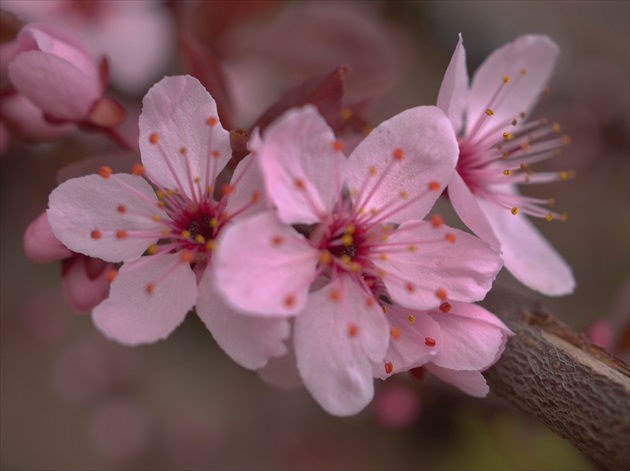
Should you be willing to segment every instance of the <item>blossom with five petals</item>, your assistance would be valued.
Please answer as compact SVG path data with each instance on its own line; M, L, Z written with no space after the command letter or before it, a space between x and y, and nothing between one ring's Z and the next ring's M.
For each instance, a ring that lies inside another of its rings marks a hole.
M293 337L298 370L306 386L323 408L337 416L358 413L373 397L373 365L382 368L391 335L396 335L384 310L390 302L412 309L428 310L439 307L446 299L467 302L483 299L501 265L500 257L488 245L473 236L444 226L437 216L427 223L423 220L450 179L456 162L457 144L450 123L442 111L435 107L420 107L407 110L380 125L345 159L340 142L313 106L289 111L267 129L263 138L255 136L251 147L263 172L269 196L278 209L237 221L220 235L214 260L219 289L233 307L267 319L296 314ZM399 336L409 335L410 331L398 331Z
M565 180L573 176L571 171L533 173L529 165L558 155L570 139L560 134L560 126L543 119L527 122L527 117L546 88L559 54L558 46L545 36L523 36L493 52L477 70L469 87L464 46L460 38L442 83L436 105L446 112L459 138L459 158L456 171L448 187L448 194L453 207L466 225L494 247L501 249L506 268L525 285L544 294L557 296L571 293L576 285L571 269L565 261L525 216L564 220L566 215L549 209L555 202L553 198L544 199L525 196L518 193L517 185Z
M215 294L215 278L212 268L212 254L217 236L230 221L266 204L261 178L250 157L245 158L237 168L230 183L222 186L218 202L214 198L217 177L231 157L229 134L219 123L215 101L195 78L187 77L166 77L149 90L143 101L143 111L140 117L140 145L143 163L134 165L132 174L114 174L109 167L101 167L99 174L70 179L59 186L50 194L48 216L55 237L73 251L122 265L118 271L111 273L110 296L93 310L93 319L97 327L109 337L125 344L134 345L156 341L169 335L184 319L188 311L195 306L197 313L223 349L236 361L248 368L261 368L271 356L283 355L286 351L283 341L289 334L288 321L282 319L266 320L239 315L222 303Z

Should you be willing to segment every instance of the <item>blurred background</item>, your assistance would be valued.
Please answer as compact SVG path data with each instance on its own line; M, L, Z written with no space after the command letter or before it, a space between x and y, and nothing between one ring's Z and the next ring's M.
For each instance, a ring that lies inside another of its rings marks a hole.
M257 375L236 365L220 350L194 314L165 341L132 350L107 341L93 328L89 315L72 311L61 296L61 263L37 264L26 259L21 245L25 228L44 210L60 169L85 158L118 150L115 144L102 135L76 131L52 142L32 142L27 132L13 134L0 160L1 323L0 336L1 408L0 461L2 469L131 469L281 469L590 470L598 468L566 442L491 394L486 400L473 399L432 379L400 375L378 384L374 401L359 416L342 419L326 415L304 390L278 390L264 384ZM574 268L578 288L573 296L542 300L556 316L628 361L630 203L629 170L630 83L629 78L629 3L625 1L548 1L332 2L230 1L125 2L129 9L109 0L49 2L2 2L0 8L14 12L21 23L45 19L59 22L85 36L94 55L108 54L112 75L110 94L134 110L149 87L164 75L207 72L205 84L219 84L213 94L224 94L224 117L235 127L247 127L288 88L347 63L352 68L346 78L346 102L357 107L372 126L411 106L435 103L439 86L461 31L471 72L496 48L525 33L547 34L559 44L562 52L549 95L542 98L536 113L560 122L573 142L560 158L543 163L550 169L576 169L576 180L531 188L530 194L556 198L558 208L570 214L566 224L541 222L541 229ZM544 298L519 286L508 274L501 274L498 283L532 299Z

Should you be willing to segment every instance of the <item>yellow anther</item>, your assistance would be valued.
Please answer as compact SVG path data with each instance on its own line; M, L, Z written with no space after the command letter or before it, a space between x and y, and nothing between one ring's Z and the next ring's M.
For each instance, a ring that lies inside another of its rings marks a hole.
M405 199L409 197L409 192L405 190L401 190L399 193L399 196L403 199Z
M520 70L521 75L526 75L528 71L526 67L522 67Z
M383 253L384 254L380 254L379 258L384 261L388 260L388 259L387 255Z
M216 243L214 239L211 239L207 241L205 245L207 250L210 251L214 250L215 246L216 248Z
M339 257L341 262L343 265L347 265L351 262L351 258L348 255L344 254Z
M507 159L509 157L509 153L508 151L504 151L502 154L501 158L503 159Z
M327 250L322 250L320 253L320 262L325 265L331 263L332 259L332 254Z
M358 262L351 262L349 267L352 272L357 272L360 270L361 266Z
M174 191L170 189L166 189L166 192L169 196L174 194Z
M507 169L503 171L503 173L506 177L507 176L511 175L511 170L509 169Z
M210 221L210 227L214 228L218 227L219 223L219 221L216 217L212 217Z
M351 119L352 115L353 114L351 109L347 107L343 107L341 111L341 116L343 120L347 120Z
M384 305L380 306L382 307L383 313L387 313L388 311L387 312L387 307Z
M529 169L529 165L525 163L521 163L520 168L522 169L520 170L527 171Z
M160 216L156 214L152 216L152 219L156 222L158 222L160 220Z
M413 315L409 315L408 318L408 322L410 323L414 323L415 321L415 317Z
M560 171L558 175L561 181L562 180L567 180L568 178L568 173L565 171Z
M377 174L377 170L375 166L370 166L368 169L369 175L373 176Z
M345 246L349 246L352 245L353 241L353 236L350 234L344 234L341 238L343 243Z
M387 224L386 224L382 226L382 231L385 232L389 232L391 229L391 227Z
M549 206L552 207L556 204L556 200L553 198L549 198L548 203Z
M417 246L415 245L409 245L408 248L409 251L412 252L416 252L417 248Z
M511 134L508 132L504 132L503 135L504 140L506 140L506 141L510 139L511 139Z
M507 75L504 75L503 78L503 82L505 83L509 83L510 79L511 78Z
M549 86L545 86L543 89L543 93L544 95L548 95L552 92L551 91Z
M167 229L162 229L160 232L162 236L167 237L169 233Z
M553 220L553 216L552 213L547 213L545 217L546 221L550 222Z
M348 224L345 229L346 233L349 234L354 234L356 229L354 225L355 224Z
M531 147L529 143L527 142L523 142L520 144L520 148L524 151L529 151Z
M380 236L380 240L383 242L387 241L389 237L387 234L383 234Z
M195 237L195 241L200 244L202 244L206 242L204 235L198 234Z
M561 141L563 145L567 145L570 144L571 140L569 136L568 135L564 135L561 137Z
M157 206L161 208L165 207L165 202L161 200L159 202L158 200Z
M518 213L518 208L514 206L514 207L511 208L511 212L513 215L517 215Z
M156 195L160 200L164 198L165 195L164 194L161 190L157 190L156 193Z
M189 231L185 230L184 229L181 233L181 237L185 239L187 239L191 237L191 233Z
M556 133L559 133L561 131L561 127L559 123L557 122L553 122L551 126L552 126L552 131Z
M158 245L156 244L151 244L147 249L147 251L146 251L148 255L152 255L155 254L158 249Z
M212 187L214 186L209 185L207 186L206 187L206 192L208 193L212 193L214 188Z
M490 116L494 114L493 110L489 108L485 110L485 114L488 116Z

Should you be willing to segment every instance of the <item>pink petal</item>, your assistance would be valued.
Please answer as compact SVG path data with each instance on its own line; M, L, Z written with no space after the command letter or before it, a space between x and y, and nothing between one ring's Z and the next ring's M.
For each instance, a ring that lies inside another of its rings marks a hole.
M493 231L492 227L485 214L479 206L476 199L462 178L457 172L453 172L451 180L448 189L448 195L453 207L464 224L483 240L496 250L500 249L500 243Z
M33 50L19 55L9 64L8 73L13 84L18 91L27 97L44 112L56 118L72 121L81 121L86 118L94 102L100 95L100 85L98 81L64 59L49 53Z
M385 260L375 256L373 261L378 268L385 270L386 274L383 279L393 301L411 309L426 310L436 308L445 296L453 300L470 302L480 300L484 298L502 265L500 256L485 243L477 238L461 231L444 226L435 228L432 224L421 221L409 221L404 223L397 230L392 231L387 243L392 244L400 244L402 248L387 254ZM416 249L412 251L403 248L412 244Z
M501 247L506 268L520 281L531 289L550 296L558 296L570 294L574 291L576 283L570 266L523 214L513 215L510 211L500 207L480 197L478 203L492 225L494 232L502 243Z
M283 357L278 357L270 358L266 366L258 370L259 375L266 383L279 388L290 389L304 386L300 373L297 367L297 361L292 338L288 343L287 348L288 352Z
M30 224L25 233L23 242L24 246L24 251L27 257L34 262L45 263L65 258L72 256L72 252L57 239L52 232L48 219L47 213L43 212Z
M492 123L499 123L506 122L506 128L510 126L510 122L522 112L528 114L532 110L551 76L559 54L559 48L552 40L545 36L535 35L527 35L520 37L496 50L483 62L474 75L469 96L467 126L468 131L474 128L477 121L484 118L486 109L491 108L494 113L490 119ZM491 104L492 97L503 83L503 79L506 75L510 77L510 82L506 84L496 107ZM525 76L520 72L523 68L527 69ZM499 136L502 131L496 131Z
M54 235L71 250L108 261L115 262L133 260L139 258L149 246L160 238L159 231L163 226L161 222L155 222L151 217L156 214L163 219L168 217L157 205L157 198L150 185L141 177L124 174L115 174L106 179L94 174L69 180L54 189L49 198L48 216ZM131 236L119 240L115 235L117 230L125 229ZM101 238L93 238L91 234L95 230L100 231ZM146 235L134 236L132 231L145 231ZM127 208L123 214L117 208L121 203ZM125 186L121 182L133 188L141 197Z
M93 320L98 329L107 337L126 345L135 345L152 343L167 337L184 319L188 311L194 307L197 299L197 287L195 275L187 263L182 263L178 253L161 255L124 264L119 271L110 288L110 296L93 310ZM147 286L150 282L155 287L152 293L148 293Z
M449 118L456 133L460 133L463 123L463 119L466 108L468 93L468 75L466 65L466 54L463 44L463 39L460 32L458 42L448 67L446 71L438 94L437 103L437 107L443 110Z
M89 312L109 295L110 283L106 277L107 270L115 268L113 264L99 261L102 264L100 272L97 276L92 276L88 271L88 265L93 263L97 260L76 253L72 258L67 259L63 261L62 284L62 292L67 303L77 312Z
M429 315L438 323L443 335L443 340L438 353L431 361L435 365L454 370L482 370L494 362L507 334L511 332L501 321L480 306L466 303L452 303L451 311L447 313L432 311Z
M428 371L443 381L452 385L472 396L481 398L486 397L489 391L489 388L485 379L479 371L455 371L444 368L428 363L425 367Z
M305 306L310 285L316 274L315 268L319 260L319 251L307 244L306 240L289 226L282 224L274 213L266 212L239 222L222 230L213 253L212 262L216 272L218 289L235 309L270 317L283 316L299 313Z
M178 188L192 200L194 179L199 177L201 188L214 185L214 180L232 156L228 133L218 120L216 103L197 79L189 76L177 76L164 78L150 89L143 100L143 110L140 116L140 146L142 161L150 178L166 188ZM150 142L157 139L154 145Z
M390 216L386 222L400 223L408 219L425 217L451 178L459 151L454 131L450 122L442 110L436 107L425 106L409 109L382 123L367 136L355 149L347 161L348 183L351 193L360 192L362 196L356 204L368 211L375 210L388 212L392 207L409 201L413 202ZM407 192L407 198L401 201L399 195L403 191ZM429 191L429 183L437 184L438 188Z
M270 201L265 187L262 173L258 164L255 160L254 155L250 154L238 163L231 180L233 190L229 195L225 209L229 215L233 215L237 212L239 217L256 214L264 210L268 210L272 209L272 205Z
M216 288L216 282L212 267L208 267L199 285L199 296L196 311L218 344L231 358L242 366L249 369L257 369L266 365L269 358L282 356L288 352L284 341L290 334L290 327L287 319L265 319L245 315L235 311L224 303Z
M435 358L442 344L442 334L439 325L426 312L406 309L394 306L387 306L386 317L390 325L390 340L388 350L383 361L374 365L374 377L384 379L394 374L421 366ZM427 345L426 338L436 341L434 346ZM390 372L385 368L386 363L392 368Z
M313 223L321 221L332 209L339 197L343 180L342 168L344 157L340 150L335 150L335 135L314 106L308 105L302 108L289 111L268 127L262 141L257 139L252 142L252 149L258 156L271 200L278 206L278 215L281 220L288 223Z
M68 134L77 128L74 123L52 124L44 118L42 110L25 96L19 93L3 96L1 103L2 111L2 117L12 124L18 131L20 136L27 139L42 140L54 140Z
M372 362L381 362L385 354L389 339L389 333L387 323L381 310L376 303L369 305L365 302L367 296L347 275L343 275L323 288L310 294L308 303L305 309L295 321L294 338L298 367L305 385L322 407L331 414L342 416L356 414L370 402L373 396ZM337 300L332 299L334 290L340 295Z

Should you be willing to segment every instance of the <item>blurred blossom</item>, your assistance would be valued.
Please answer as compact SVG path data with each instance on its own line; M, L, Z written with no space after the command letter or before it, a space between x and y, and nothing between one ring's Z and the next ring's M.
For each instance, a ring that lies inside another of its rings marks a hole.
M182 410L175 407L163 423L160 440L160 449L170 464L174 467L181 469L206 469L210 468L215 458L223 446L223 439L219 427L212 418L193 410Z
M66 401L83 404L92 403L111 394L114 390L123 389L134 380L138 371L138 360L136 352L108 342L98 336L90 334L67 346L57 354L52 363L52 384L55 391Z
M89 427L89 435L95 448L102 454L113 461L125 463L137 458L148 450L152 439L152 432L150 420L139 404L127 397L112 395L100 403L93 409Z
M448 115L459 138L459 158L456 170L448 188L448 196L455 210L464 223L484 240L502 252L506 268L520 281L531 289L553 296L571 294L575 287L575 280L570 266L525 216L529 216L554 220L566 220L566 214L549 209L556 203L553 198L544 199L524 196L519 193L518 185L554 182L571 178L574 172L535 172L530 168L532 164L558 156L570 140L568 136L560 134L560 126L545 119L528 120L530 113L543 93L552 73L559 54L559 47L546 36L532 35L522 36L491 53L477 70L469 84L463 40L461 35L441 85L437 103Z
M407 428L416 422L420 416L421 404L419 393L413 389L410 385L401 381L392 381L390 380L377 390L372 408L376 422L382 426L389 429L396 430Z
M128 1L94 0L3 0L2 7L17 14L26 21L43 21L56 23L72 31L82 38L93 57L106 56L110 70L112 83L123 92L137 94L143 92L165 69L172 58L174 50L175 33L172 19L169 11L162 0L138 0Z
M241 126L248 125L281 94L282 90L307 78L329 72L342 64L350 65L346 100L351 103L378 98L397 84L405 72L411 51L406 37L401 31L384 20L380 11L383 4L378 2L311 1L291 2L233 2L186 2L180 6L185 28L190 30L221 61L234 105L234 122Z
M24 329L28 337L40 344L45 345L52 345L63 339L68 332L71 321L60 297L58 292L47 288L34 290L29 297L25 299L19 308L16 316L16 320Z

